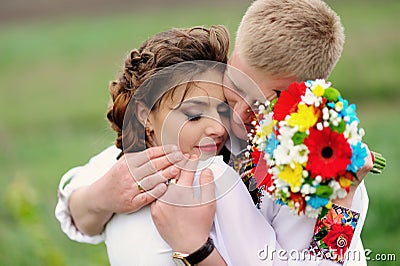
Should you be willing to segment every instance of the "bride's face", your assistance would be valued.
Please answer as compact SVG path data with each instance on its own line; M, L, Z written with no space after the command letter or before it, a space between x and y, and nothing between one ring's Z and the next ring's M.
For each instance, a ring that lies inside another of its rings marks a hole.
M154 145L177 144L183 153L196 154L201 159L206 159L219 153L228 137L228 131L230 111L229 107L224 96L222 86L218 84L207 82L197 82L181 85L176 88L172 97L165 97L157 110L151 111L148 120L148 125L153 131L153 139Z

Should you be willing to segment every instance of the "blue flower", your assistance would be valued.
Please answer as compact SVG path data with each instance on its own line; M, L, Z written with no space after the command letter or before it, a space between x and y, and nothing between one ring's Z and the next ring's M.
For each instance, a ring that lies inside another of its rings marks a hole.
M350 124L354 121L360 122L359 121L359 120L356 113L356 105L354 104L349 105L347 100L343 99L340 95L338 98L343 104L343 108L340 112L340 115L343 117L348 116L349 118L349 119L348 123Z
M318 209L320 207L326 206L328 204L329 200L327 198L323 198L316 196L311 196L309 200L306 202L314 208L314 209Z
M283 199L276 199L275 203L281 205L287 205L287 203L285 203L281 200Z
M277 147L279 144L279 142L276 137L275 132L273 132L270 137L269 136L266 142L265 153L270 155L271 157L273 156L273 152Z
M305 81L306 86L309 88L312 86L312 80L309 80Z
M351 145L352 153L351 164L348 165L347 170L351 171L354 173L356 173L360 167L361 168L364 164L365 162L365 158L368 156L366 147L364 146L362 142L357 142L357 144L353 145Z

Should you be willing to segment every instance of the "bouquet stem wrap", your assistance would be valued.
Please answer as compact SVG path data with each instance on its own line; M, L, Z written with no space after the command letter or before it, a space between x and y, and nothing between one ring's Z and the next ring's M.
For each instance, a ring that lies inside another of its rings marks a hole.
M383 155L377 152L373 151L371 151L372 158L373 162L373 167L371 171L370 172L374 174L381 174L386 165L386 160L383 156Z

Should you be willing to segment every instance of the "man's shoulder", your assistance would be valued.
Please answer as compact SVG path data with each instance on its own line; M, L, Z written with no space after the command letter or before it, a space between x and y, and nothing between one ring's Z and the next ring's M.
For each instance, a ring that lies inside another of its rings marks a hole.
M117 156L121 153L121 150L114 145L111 145L99 153L93 156L90 160L91 161L97 161L108 160L112 159L116 160Z

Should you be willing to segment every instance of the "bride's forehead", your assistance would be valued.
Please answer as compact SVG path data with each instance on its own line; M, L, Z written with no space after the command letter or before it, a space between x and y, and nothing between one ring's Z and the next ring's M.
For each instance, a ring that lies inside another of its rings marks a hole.
M223 88L222 84L205 81L198 81L194 82L191 82L184 84L178 86L173 93L173 101L180 100L185 100L193 98L198 98L207 97L211 98L224 99Z

